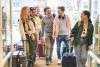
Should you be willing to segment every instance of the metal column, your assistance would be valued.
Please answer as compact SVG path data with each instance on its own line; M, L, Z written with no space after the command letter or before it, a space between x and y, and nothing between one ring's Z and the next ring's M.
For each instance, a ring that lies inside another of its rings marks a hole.
M10 50L12 53L12 0L9 0L10 13L10 22L9 20L10 26ZM10 66L11 67L12 67L12 57L10 59L10 64L9 62ZM12 54L10 55L12 56Z
M3 0L0 0L0 67L3 67L3 50L2 37L2 8L1 5L2 7L1 2Z

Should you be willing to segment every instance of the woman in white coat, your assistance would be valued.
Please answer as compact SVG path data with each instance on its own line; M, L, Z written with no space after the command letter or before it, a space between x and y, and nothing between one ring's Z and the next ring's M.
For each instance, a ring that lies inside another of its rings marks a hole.
M28 67L32 66L33 62L33 57L36 44L35 43L36 38L34 37L36 36L35 33L35 26L34 28L33 23L30 19L30 8L28 7L23 7L21 11L19 23L19 27L22 40L24 40L24 50L29 60Z

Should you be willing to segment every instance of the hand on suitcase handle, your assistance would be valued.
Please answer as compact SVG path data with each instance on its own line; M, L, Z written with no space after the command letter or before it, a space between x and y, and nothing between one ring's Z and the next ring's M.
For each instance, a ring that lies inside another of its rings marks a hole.
M70 37L69 40L71 42L75 41L74 40L74 37Z
M73 46L71 40L70 42L70 38L68 41L68 45L67 50L68 48L68 53L71 54Z
M92 44L91 46L90 44L88 47L89 50L92 50L93 48Z

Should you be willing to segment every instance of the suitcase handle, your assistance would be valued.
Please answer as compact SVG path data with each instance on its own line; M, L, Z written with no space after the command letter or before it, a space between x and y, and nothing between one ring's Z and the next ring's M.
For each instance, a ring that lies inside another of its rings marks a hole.
M44 40L40 39L42 40L38 40L37 42L37 45L44 45L45 44Z

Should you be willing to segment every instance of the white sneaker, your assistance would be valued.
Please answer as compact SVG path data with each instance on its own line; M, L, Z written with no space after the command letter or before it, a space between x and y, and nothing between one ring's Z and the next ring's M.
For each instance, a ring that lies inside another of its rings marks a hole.
M61 59L58 59L58 65L62 64L61 63Z

